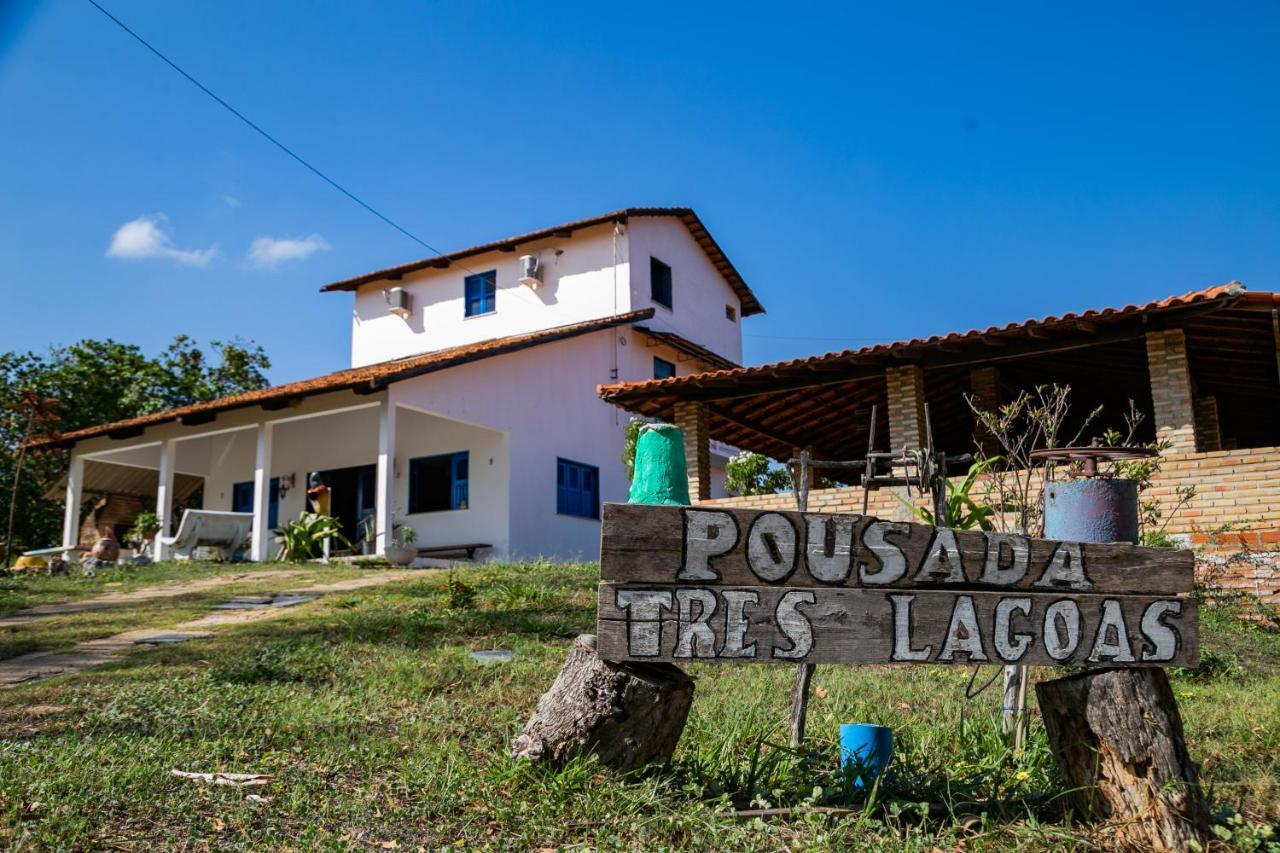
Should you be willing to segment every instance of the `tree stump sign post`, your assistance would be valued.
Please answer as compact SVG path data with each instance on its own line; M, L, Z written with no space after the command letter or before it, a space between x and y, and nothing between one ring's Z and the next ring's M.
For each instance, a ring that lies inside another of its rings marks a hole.
M1054 666L1094 672L1143 668L1159 677L1145 691L1117 681L1116 689L1057 690L1050 738L1068 779L1096 779L1097 794L1118 807L1102 810L1103 816L1128 823L1124 843L1165 849L1202 836L1207 829L1203 796L1185 747L1176 702L1156 667L1195 666L1199 659L1198 604L1191 596L1194 567L1191 551L1036 539L1015 534L957 530L855 515L727 508L605 504L603 518L597 635L599 658L612 663L973 664ZM1074 730L1092 735L1091 750L1064 747Z

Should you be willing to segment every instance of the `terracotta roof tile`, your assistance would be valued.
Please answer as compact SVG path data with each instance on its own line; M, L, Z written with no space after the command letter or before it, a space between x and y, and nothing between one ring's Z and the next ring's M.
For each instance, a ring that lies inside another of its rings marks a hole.
M678 377L598 386L599 395L605 399L622 405L633 395L651 396L665 392L678 396L683 389L697 388L708 381L754 378L780 371L814 367L829 363L890 354L921 347L935 347L940 344L973 342L988 337L1024 333L1049 327L1112 320L1157 311L1225 299L1242 298L1249 302L1270 302L1274 295L1269 293L1247 293L1239 282L1232 282L1138 305L1131 304L1120 308L1093 309L998 326L882 344L755 366L718 370Z
M493 339L405 358L337 371L329 374L115 422L98 425L30 442L27 446L34 451L69 446L77 441L106 434L131 431L192 416L202 416L233 409L278 402L341 390L363 390L371 392L397 381L547 343L652 318L655 309L650 308L525 334Z
M553 236L561 232L572 231L636 217L672 217L680 219L717 269L740 298L743 317L765 312L764 308L697 215L692 209L681 207L632 207L511 237L436 256L382 269L325 285L321 291L352 291L365 284L391 278L397 278L427 268L446 268L463 259L498 250L514 251L518 244L531 242Z

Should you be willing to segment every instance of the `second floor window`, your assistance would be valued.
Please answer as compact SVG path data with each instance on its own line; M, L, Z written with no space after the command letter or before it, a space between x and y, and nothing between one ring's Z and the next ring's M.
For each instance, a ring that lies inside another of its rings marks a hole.
M670 266L656 258L651 257L650 261L651 273L651 297L652 301L669 309L673 308L673 295L672 270Z
M467 276L465 280L465 316L469 317L494 312L496 307L496 271L491 270L483 273Z
M653 360L653 379L660 379L670 378L676 376L676 368L675 364L659 357L655 356Z

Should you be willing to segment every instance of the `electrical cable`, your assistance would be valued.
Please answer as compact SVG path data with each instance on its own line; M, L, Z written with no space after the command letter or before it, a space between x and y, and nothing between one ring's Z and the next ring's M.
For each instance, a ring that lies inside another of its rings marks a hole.
M93 6L157 57L224 108L297 162L364 209L405 236L439 256L445 254L411 232L366 202L298 154L219 96L106 9L95 0L86 0Z

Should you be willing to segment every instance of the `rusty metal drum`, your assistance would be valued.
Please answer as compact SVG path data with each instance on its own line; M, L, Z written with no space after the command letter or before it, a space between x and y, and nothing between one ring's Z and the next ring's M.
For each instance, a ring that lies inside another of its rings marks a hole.
M1044 490L1045 538L1070 541L1102 543L1128 542L1137 543L1139 532L1138 490L1137 481L1126 479L1077 479L1047 483Z

